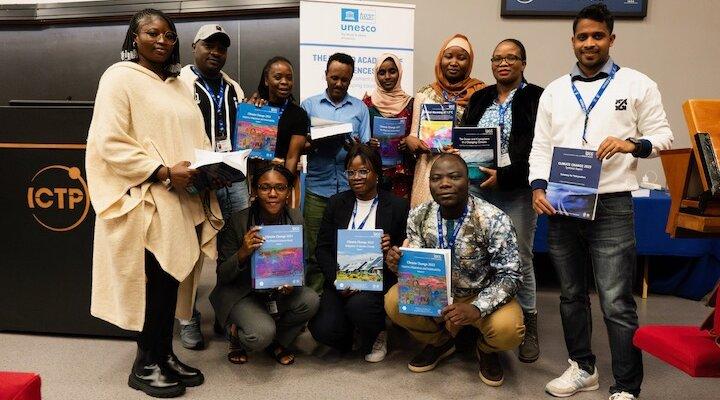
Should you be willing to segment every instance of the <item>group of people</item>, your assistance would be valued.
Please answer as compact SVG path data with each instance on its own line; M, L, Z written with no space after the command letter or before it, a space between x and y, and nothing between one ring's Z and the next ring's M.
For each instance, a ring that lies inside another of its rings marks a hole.
M643 375L641 352L631 344L638 323L632 287L635 264L635 245L630 191L636 189L636 161L671 146L672 138L656 83L641 73L615 63L608 54L614 40L613 17L602 3L584 8L573 21L572 44L577 60L571 71L543 88L528 82L523 74L528 64L526 49L518 39L504 39L492 51L489 64L496 82L488 86L471 76L475 54L467 37L456 33L442 44L435 61L435 80L412 96L401 89L402 63L394 54L381 54L374 69L377 88L360 99L347 94L354 72L354 58L339 52L329 57L326 68L327 89L297 105L293 97L294 67L285 57L272 57L263 68L257 89L248 101L242 88L222 71L231 39L220 25L201 26L192 44L194 64L180 68L178 35L171 19L158 10L142 10L131 18L119 63L110 66L100 80L88 140L86 166L92 202L96 213L91 314L125 329L138 331L137 350L128 385L156 397L176 397L205 380L202 372L179 361L172 348L174 318L180 318L182 345L195 350L205 347L195 300L203 257L217 258L217 283L210 295L216 330L229 340L228 361L246 364L250 352L261 350L284 366L296 361L290 345L306 326L317 342L346 353L356 347L368 362L382 362L387 352L386 316L424 346L407 364L411 372L428 372L454 352L457 335L464 326L476 327L480 380L495 387L505 380L498 352L518 348L519 361L534 362L540 355L532 248L538 213L549 215L549 253L561 285L560 310L570 366L544 389L558 398L599 388L591 337L588 273L593 273L609 336L614 383L610 388L610 400L637 399ZM187 191L198 171L189 167L195 147L224 152L234 149L235 108L242 100L281 109L274 161L251 164L248 182L214 182L214 187L199 194ZM603 161L596 218L590 221L558 216L545 197L553 146L593 149ZM397 270L403 247L451 249L451 303L438 318L408 315L398 309ZM498 128L500 143L497 169L468 167L457 150L448 145L436 153L417 137L422 103L456 103L456 125ZM249 260L263 242L260 225L303 225L306 266L305 286L253 291ZM338 229L382 229L383 292L336 290ZM398 147L403 156L402 164L384 168L372 130L375 117L405 119L406 133ZM315 118L353 124L352 133L314 141L309 138L311 120ZM289 207L300 156L307 155L303 211Z

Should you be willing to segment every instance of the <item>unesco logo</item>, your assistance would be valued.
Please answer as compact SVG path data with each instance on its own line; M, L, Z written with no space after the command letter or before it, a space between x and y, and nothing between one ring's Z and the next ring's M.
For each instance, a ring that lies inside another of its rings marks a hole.
M56 232L65 232L74 229L84 221L89 211L90 203L87 186L79 168L60 165L52 165L44 168L37 172L31 180L31 184L27 190L27 203L35 220L46 229Z
M359 9L355 9L343 8L341 10L341 21L346 22L359 22Z
M377 32L375 11L366 9L346 8L341 8L340 18L341 22L340 27L341 31L366 33L373 32L371 33Z

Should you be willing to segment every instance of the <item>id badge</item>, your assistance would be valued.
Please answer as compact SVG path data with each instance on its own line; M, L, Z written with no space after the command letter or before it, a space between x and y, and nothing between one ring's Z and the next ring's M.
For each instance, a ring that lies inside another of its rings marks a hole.
M278 312L278 308L277 303L275 300L271 300L269 301L266 303L268 311L270 314L277 314Z
M215 151L218 152L228 152L232 150L232 145L230 140L229 137L225 139L217 141L216 143L216 147Z
M511 164L509 153L504 153L500 155L498 162L498 168L500 168L508 166Z

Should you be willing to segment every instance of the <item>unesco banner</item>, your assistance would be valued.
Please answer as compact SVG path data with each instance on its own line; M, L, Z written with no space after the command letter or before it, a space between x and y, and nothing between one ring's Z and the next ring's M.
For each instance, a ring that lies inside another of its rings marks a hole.
M327 60L332 53L341 52L351 55L355 60L355 70L349 92L353 96L360 98L376 89L373 71L377 58L383 53L393 53L401 60L403 68L402 87L407 93L414 93L413 86L414 18L415 5L360 1L337 1L308 0L300 2L300 42L301 100L326 90L325 73Z

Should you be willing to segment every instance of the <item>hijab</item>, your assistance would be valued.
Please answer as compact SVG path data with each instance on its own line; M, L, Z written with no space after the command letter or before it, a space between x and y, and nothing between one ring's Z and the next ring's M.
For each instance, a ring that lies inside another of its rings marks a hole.
M374 69L374 73L376 85L376 89L370 95L372 103L378 110L383 117L392 117L397 115L409 104L411 97L401 88L402 74L402 66L398 57L393 54L387 53L383 53L377 60ZM379 81L377 73L382 63L390 58L396 65L398 72L398 78L394 87L390 90L385 90Z
M456 34L445 40L436 58L435 69L436 82L432 83L431 86L440 97L445 93L451 98L455 98L455 102L461 107L465 107L473 93L478 90L482 89L485 85L482 81L470 77L473 65L474 53L471 45L466 36L460 34ZM444 53L448 48L458 46L467 52L469 56L469 63L465 75L461 81L456 83L452 84L445 78L441 68L441 63Z

